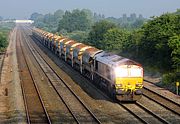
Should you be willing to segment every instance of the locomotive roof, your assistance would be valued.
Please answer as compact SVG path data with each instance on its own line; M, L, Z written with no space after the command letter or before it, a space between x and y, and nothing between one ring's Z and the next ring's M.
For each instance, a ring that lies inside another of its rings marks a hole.
M95 56L97 61L98 61L107 65L111 66L115 66L123 64L127 63L125 64L131 64L129 63L134 64L138 65L139 64L131 60L115 54L109 53L104 52L103 54L98 54Z

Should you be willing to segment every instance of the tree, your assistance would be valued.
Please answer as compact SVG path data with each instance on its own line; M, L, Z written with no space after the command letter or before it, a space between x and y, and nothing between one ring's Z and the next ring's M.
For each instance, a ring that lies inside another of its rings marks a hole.
M30 19L35 21L42 17L44 15L34 12L36 13L31 14Z
M91 21L88 16L88 14L84 11L81 10L81 11L78 9L74 10L72 12L66 11L65 14L65 16L64 14L62 20L59 21L58 30L59 31L63 29L67 30L67 32L72 32L77 30L81 31L85 31L89 29L90 29L91 25Z
M82 12L86 13L88 19L92 21L93 21L93 14L91 10L87 9L82 9Z
M123 14L122 19L126 21L127 21L127 15L125 14Z
M176 9L178 10L174 13L180 15L180 9Z
M54 19L58 22L63 18L64 12L65 11L58 9L60 10L55 11L54 14Z
M149 61L149 64L158 65L156 66L164 70L169 70L171 69L172 61L171 57L172 49L169 47L168 42L169 40L172 36L180 34L180 15L175 14L171 14L167 13L159 17L155 17L150 21L142 27L144 33L143 34L142 40L140 45L141 47L141 52L144 57Z
M144 23L144 20L140 19L136 19L134 23L132 23L132 28L136 29L141 27Z
M101 14L103 15L95 13L94 14L94 22L97 22L105 19L105 15Z
M50 14L45 14L44 17L44 23L54 23L55 21L54 15L49 13Z
M40 14L35 12L36 13L31 14L30 19L33 20L34 20L34 25L39 28L42 28L47 25L44 23L44 15Z
M124 52L130 56L133 56L130 58L136 59L134 58L138 59L136 58L141 58L141 52L140 54L141 50L140 52L141 47L140 46L141 40L143 36L143 30L139 29L137 30L135 30L131 32L128 38L128 41L125 47Z
M84 42L82 43L88 44L87 41L87 39L88 33L84 31L75 31L73 32L68 34L69 38L75 40L79 42Z
M168 42L168 46L172 49L171 55L173 63L173 67L174 67L176 72L180 72L180 35L176 35L176 36L171 37Z
M107 31L104 35L104 40L102 40L101 44L103 44L102 47L102 49L109 50L109 51L114 50L118 50L120 52L122 51L128 42L128 39L129 33L125 30L117 28L112 28L108 30Z
M95 23L90 32L88 37L88 41L91 42L89 43L99 48L101 48L101 44L102 46L101 41L105 40L104 39L104 35L108 30L116 27L116 25L114 23L106 21L107 20L103 20L99 22L97 22Z
M136 20L136 15L137 14L134 13L130 14L129 20L133 22L134 21Z
M5 33L1 32L0 33L0 49L3 48L5 48L6 47L8 43L7 42L7 38Z

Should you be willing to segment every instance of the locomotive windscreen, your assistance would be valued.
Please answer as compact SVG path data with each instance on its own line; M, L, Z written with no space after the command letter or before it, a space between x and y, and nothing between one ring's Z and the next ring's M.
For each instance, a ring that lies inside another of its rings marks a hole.
M122 65L115 68L115 73L116 77L143 77L143 71L142 67L135 65Z

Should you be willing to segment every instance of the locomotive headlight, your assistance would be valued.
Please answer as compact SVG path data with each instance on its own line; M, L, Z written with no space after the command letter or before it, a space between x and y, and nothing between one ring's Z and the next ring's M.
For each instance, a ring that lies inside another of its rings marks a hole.
M116 88L119 89L119 88L123 88L123 85L121 84L116 84Z
M138 67L140 68L131 68L130 71L132 77L143 77L143 72L142 68Z
M127 77L128 76L128 72L127 68L126 68L119 67L115 68L115 73L116 77Z

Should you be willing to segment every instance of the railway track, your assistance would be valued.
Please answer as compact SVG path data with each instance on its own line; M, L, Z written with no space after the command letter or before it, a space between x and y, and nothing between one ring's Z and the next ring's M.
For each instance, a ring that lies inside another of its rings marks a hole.
M152 93L157 95L158 96L159 96L168 101L180 107L180 103L178 103L162 95L161 95L158 93L149 89L145 87L143 88L146 90L152 92ZM149 83L154 85L154 82L149 81L144 79L144 82Z
M117 103L130 113L136 118L143 123L171 123L165 119L157 114L157 113L152 111L146 107L142 104L138 102L134 104L129 104L119 103ZM100 93L101 94L106 97L108 98L106 99L111 99L108 96L101 92ZM164 107L164 106L160 104L160 105ZM97 91L99 92L99 90Z
M144 87L142 91L143 91L143 96L144 96L160 105L167 109L175 114L178 114L176 115L180 116L180 104L177 103L173 101L168 98L167 98L164 96L157 93L156 92L149 89L145 87ZM144 81L151 83L152 83L152 82L145 80Z
M141 102L137 101L136 103L130 104L124 103L126 104L120 103L118 104L122 106L122 107L128 111L138 119L142 122L145 123L164 123L168 124L175 122L175 123L180 119L176 120L175 119L180 118L180 105L177 103L157 93L156 92L149 89L145 87L144 86L142 93L143 91L143 97L147 98L149 102L145 102L144 104ZM163 108L168 110L166 111L169 111L170 117L174 116L174 120L162 117L163 112L159 115L157 111L153 112L153 111L148 105L150 101L152 101L158 105L159 105ZM148 119L147 115L153 117L152 119ZM144 113L145 114L140 114L140 113ZM138 109L136 108L139 107ZM170 113L172 112L173 114ZM147 81L146 79L145 81ZM152 81L151 83L153 83ZM145 115L146 113L146 117ZM141 109L143 110L140 110Z
M147 124L152 123L159 123L170 124L170 122L169 122L163 118L159 116L158 115L147 108L140 103L138 102L134 103L119 103L120 107L121 106L129 112L139 120L143 123Z
M28 40L26 40L26 44L27 44L29 48L39 65L40 66L47 77L50 83L58 95L59 97L63 102L69 111L76 122L79 123L91 122L94 123L101 123L98 119L84 103L73 91L66 83L51 67L51 65L46 62L46 61L37 50L33 47Z
M51 121L48 114L45 106L42 99L38 88L34 79L34 77L27 61L27 59L24 51L22 45L22 40L19 32L18 32L16 40L17 54L18 61L19 65L20 75L22 92L23 96L26 113L27 121L28 124L35 123L44 123L51 124Z

